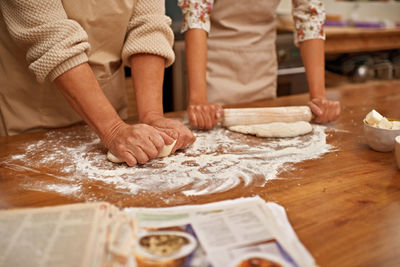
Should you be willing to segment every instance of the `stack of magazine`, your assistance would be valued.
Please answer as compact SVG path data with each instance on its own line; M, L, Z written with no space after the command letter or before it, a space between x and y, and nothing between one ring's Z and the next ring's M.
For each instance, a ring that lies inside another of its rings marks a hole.
M164 208L126 208L121 210L111 204L105 202L74 204L51 207L8 210L0 211L0 266L149 266L237 267L258 266L316 266L315 261L299 240L289 222L283 207L275 203L265 201L258 197L251 197L199 205L193 205Z

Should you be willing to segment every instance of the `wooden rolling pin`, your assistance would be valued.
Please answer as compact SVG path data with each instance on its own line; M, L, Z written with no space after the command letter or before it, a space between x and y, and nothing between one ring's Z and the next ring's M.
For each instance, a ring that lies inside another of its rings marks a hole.
M224 112L222 120L222 126L228 127L238 125L243 125L262 124L274 122L286 122L307 121L311 121L312 117L312 112L308 106L288 106L286 107L277 107L255 108L234 108L224 109Z

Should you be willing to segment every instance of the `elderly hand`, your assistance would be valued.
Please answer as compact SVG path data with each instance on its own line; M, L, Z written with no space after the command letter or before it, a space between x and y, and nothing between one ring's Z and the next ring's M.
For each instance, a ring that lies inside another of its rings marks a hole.
M156 115L147 115L142 121L147 124L151 125L157 129L166 133L171 137L177 141L172 151L172 153L179 149L183 149L187 147L195 141L195 137L191 131L181 122L179 120L166 118L164 116Z
M340 114L341 110L340 103L337 101L331 101L325 98L313 98L309 103L311 110L315 115L316 116L313 120L314 122L319 123L326 123L337 120Z
M138 163L142 164L156 157L161 149L166 145L168 145L172 143L174 139L164 132L145 124L139 124L129 125L121 121L111 129L109 134L103 138L102 137L104 143L115 156L124 161L130 166L134 166Z
M188 106L187 110L190 123L193 127L200 129L212 129L218 124L218 120L222 117L223 111L222 107L220 105L213 103L206 103L204 104L192 104Z

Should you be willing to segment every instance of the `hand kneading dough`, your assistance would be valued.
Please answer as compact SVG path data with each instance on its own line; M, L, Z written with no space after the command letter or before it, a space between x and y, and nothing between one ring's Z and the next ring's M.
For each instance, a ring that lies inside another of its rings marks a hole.
M177 140L173 140L175 141L171 144L170 145L166 145L162 148L157 156L158 157L166 157L170 155L174 146L175 146ZM112 162L115 163L122 163L125 162L121 160L115 156L109 151L108 151L107 155L107 159Z
M297 122L284 123L282 122L277 122L265 124L247 125L242 125L232 126L227 129L236 132L255 135L259 137L293 137L306 134L312 131L312 127L310 123L303 121L299 121Z

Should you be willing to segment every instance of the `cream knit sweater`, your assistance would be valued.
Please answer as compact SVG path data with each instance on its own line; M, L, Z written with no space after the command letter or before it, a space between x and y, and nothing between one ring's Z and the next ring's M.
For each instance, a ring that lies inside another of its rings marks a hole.
M78 22L69 19L63 7L61 0L0 0L0 9L9 33L18 45L22 46L26 52L26 58L29 68L35 75L38 81L53 80L66 71L80 64L88 61L87 53L90 48L87 34ZM121 56L125 64L129 65L129 57L134 54L145 53L158 55L166 58L166 67L174 62L174 54L172 50L173 34L170 28L170 19L164 15L164 7L160 0L137 0L131 19L127 28L126 37Z

